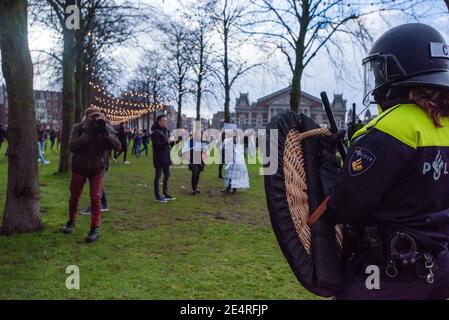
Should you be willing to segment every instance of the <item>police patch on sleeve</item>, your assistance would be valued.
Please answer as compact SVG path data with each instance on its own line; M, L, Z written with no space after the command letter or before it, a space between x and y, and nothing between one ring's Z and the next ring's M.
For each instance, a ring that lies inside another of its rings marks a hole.
M360 175L364 173L373 166L376 159L375 155L367 149L360 147L355 147L354 151L352 154L349 164L349 171L351 176L355 176Z

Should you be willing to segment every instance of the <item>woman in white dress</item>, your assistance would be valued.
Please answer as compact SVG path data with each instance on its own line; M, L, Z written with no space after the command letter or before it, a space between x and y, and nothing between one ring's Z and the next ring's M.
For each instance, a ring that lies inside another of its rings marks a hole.
M230 137L227 136L223 143L224 145L225 158L226 166L225 165L226 172L226 176L224 182L225 189L221 191L227 193L231 192L235 192L239 189L247 189L250 187L249 182L249 177L245 161L244 152L244 146L241 142L239 138L234 135Z

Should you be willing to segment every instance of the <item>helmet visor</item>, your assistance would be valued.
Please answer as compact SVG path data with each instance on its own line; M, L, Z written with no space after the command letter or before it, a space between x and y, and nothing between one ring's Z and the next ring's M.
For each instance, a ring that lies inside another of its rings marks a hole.
M373 96L373 91L388 82L387 63L386 57L378 55L379 56L369 57L363 62L364 72L364 94L363 105L367 106L375 102Z

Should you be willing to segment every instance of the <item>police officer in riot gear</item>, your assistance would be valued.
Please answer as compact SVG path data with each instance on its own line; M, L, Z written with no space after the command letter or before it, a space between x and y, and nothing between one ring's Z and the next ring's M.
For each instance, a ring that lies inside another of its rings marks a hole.
M344 283L336 295L336 299L449 299L449 65L449 46L440 33L432 27L422 24L405 24L389 30L376 41L367 58L363 60L365 71L365 104L376 103L383 112L354 135L348 157L331 195L326 214L337 224L344 225L345 235L343 252L345 267ZM377 269L380 282L376 285Z

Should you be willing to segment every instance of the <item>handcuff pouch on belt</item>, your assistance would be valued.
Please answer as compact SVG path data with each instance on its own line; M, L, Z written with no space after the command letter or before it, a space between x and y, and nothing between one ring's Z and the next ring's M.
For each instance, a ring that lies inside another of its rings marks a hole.
M402 267L415 266L417 276L424 279L430 284L434 283L433 264L433 257L430 253L420 251L414 238L408 234L403 232L395 232L386 244L376 225L366 226L354 237L360 239L362 244L360 249L354 251L357 241L351 240L353 253L350 262L358 255L364 256L369 263L381 266L385 266L385 273L390 278L396 278L399 272L397 267L402 266ZM423 260L424 273L419 272L419 261ZM360 233L364 234L362 237Z
M389 255L387 256L386 271L387 276L391 278L396 278L398 275L397 265L399 264L405 267L408 266L415 265L416 273L420 278L425 278L430 285L434 282L433 266L433 257L430 253L426 252L423 253L418 250L418 246L413 237L406 233L402 232L396 232L391 238L389 246ZM420 274L418 270L418 266L417 262L422 260L425 268L425 274Z

